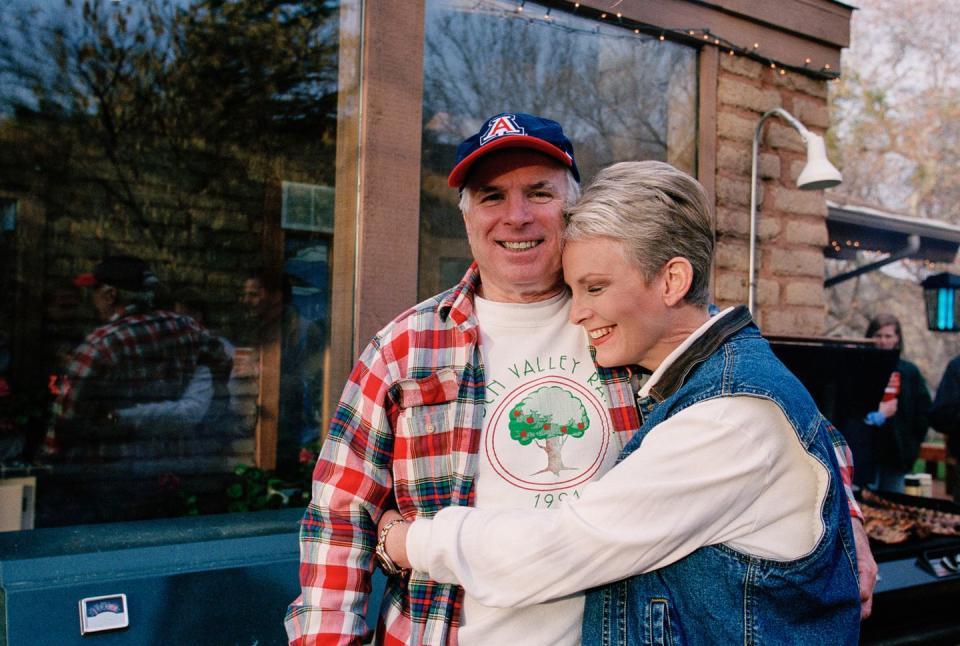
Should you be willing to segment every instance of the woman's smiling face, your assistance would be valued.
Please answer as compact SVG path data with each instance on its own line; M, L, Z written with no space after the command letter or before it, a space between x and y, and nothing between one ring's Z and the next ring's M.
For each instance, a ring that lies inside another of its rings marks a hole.
M592 344L596 349L596 363L606 367L636 364L653 371L670 351L663 348L661 340L669 334L670 319L663 296L663 283L656 278L648 283L636 265L627 259L621 242L601 237L566 242L563 252L564 279L572 291L571 322L584 327Z

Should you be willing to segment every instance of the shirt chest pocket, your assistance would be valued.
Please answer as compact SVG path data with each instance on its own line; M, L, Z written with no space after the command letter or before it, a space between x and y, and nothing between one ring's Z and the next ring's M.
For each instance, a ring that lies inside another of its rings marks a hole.
M401 380L395 384L391 394L398 408L395 436L393 467L398 502L408 496L415 500L433 499L443 490L449 491L453 463L454 423L459 383L456 372L448 367L424 378Z
M398 436L411 438L435 435L442 435L448 432L449 428L448 420L451 413L449 404L442 404L438 405L424 405L404 410L400 413L399 422Z

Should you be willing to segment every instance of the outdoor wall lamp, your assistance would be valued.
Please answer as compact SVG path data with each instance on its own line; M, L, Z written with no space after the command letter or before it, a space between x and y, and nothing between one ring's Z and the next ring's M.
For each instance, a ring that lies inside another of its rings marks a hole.
M748 305L751 314L755 313L755 296L757 284L756 273L757 220L759 183L758 179L758 162L761 133L763 125L767 119L773 116L779 116L799 132L807 146L806 156L807 162L797 179L798 188L806 190L819 190L839 185L842 181L841 173L827 159L824 140L821 136L811 132L797 119L782 108L775 108L762 115L756 127L752 147L750 218Z
M924 291L928 330L938 332L955 332L960 331L960 291L960 276L945 272L927 277L921 284Z

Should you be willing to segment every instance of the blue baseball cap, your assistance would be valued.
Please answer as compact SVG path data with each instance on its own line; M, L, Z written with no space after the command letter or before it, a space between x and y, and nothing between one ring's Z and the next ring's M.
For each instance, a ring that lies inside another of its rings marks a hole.
M476 134L464 140L457 148L455 165L448 178L448 185L453 188L463 188L470 169L474 163L484 155L499 149L510 148L528 148L550 156L571 169L574 178L579 182L580 176L574 159L572 142L564 135L561 125L551 120L524 113L515 112L499 114L488 119Z

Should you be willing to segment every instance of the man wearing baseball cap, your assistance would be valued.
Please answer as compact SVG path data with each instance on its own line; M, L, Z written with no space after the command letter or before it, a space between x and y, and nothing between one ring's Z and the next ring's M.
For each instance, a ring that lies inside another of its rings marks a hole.
M444 507L465 505L493 509L548 509L579 495L584 485L610 469L627 439L640 428L630 369L597 368L584 330L568 322L569 298L561 276L561 239L564 209L579 196L579 174L572 145L556 121L513 111L493 116L459 146L447 184L461 192L460 205L474 262L458 285L406 311L380 331L362 354L347 383L314 472L313 497L301 525L301 594L287 610L286 629L291 644L360 644L366 639L365 615L372 568L376 559L389 577L379 616L377 644L580 644L583 594L519 609L487 607L455 586L436 583L418 572L399 571L381 547L394 522L377 531L376 522L386 510L396 507L404 518L430 517Z
M115 412L146 403L172 402L181 399L201 363L215 376L226 377L231 363L220 342L191 318L155 308L153 303L154 291L160 282L142 259L126 255L107 256L89 272L76 275L74 283L89 290L91 301L102 322L70 354L53 408L52 420L45 439L45 455L80 461L103 453L103 444L124 440L130 429L121 428ZM125 499L137 492L123 492ZM109 503L102 505L109 512Z
M123 305L125 301L146 303L152 303L153 290L160 283L145 262L139 258L127 255L116 255L107 257L95 266L92 271L74 276L73 283L80 287L91 288L92 303L102 321L108 321Z

